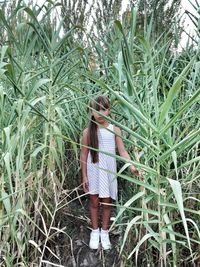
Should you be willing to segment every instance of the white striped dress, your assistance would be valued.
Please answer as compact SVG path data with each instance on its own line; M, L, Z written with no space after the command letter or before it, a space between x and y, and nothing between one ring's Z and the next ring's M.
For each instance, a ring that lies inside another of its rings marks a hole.
M96 163L92 163L91 158L90 152L88 153L87 164L87 173L89 184L89 193L93 195L98 194L100 198L105 198L110 197L116 201L117 195L117 179L115 174L116 172L116 161L115 157L113 157L102 152L104 151L113 155L117 154L116 153L116 148L114 127L111 123L107 128L97 128L98 139L99 143L99 150L102 150L99 153L99 161Z

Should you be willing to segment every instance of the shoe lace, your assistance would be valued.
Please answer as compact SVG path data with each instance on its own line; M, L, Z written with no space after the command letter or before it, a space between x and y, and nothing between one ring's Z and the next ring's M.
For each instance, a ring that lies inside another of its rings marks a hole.
M95 240L99 239L99 234L97 233L92 233L91 235L91 239Z
M109 235L107 234L101 234L101 240L104 242L109 243L110 242L109 237Z

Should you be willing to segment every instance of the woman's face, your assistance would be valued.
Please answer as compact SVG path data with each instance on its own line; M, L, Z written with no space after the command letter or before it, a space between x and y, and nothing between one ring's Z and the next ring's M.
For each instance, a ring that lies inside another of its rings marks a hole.
M93 115L96 122L100 124L104 124L102 123L106 122L106 118L104 117L107 117L110 113L110 109L100 108L100 110L96 112L96 111L93 110L92 112L92 116Z

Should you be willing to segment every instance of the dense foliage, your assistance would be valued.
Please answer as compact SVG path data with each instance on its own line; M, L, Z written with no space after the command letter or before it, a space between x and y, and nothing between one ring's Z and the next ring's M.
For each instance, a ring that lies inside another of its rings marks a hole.
M108 94L112 104L112 115L108 120L122 129L124 133L124 141L134 164L145 171L144 180L133 177L126 169L129 163L118 156L119 169L118 176L121 183L121 200L116 204L118 213L112 227L119 227L123 234L119 246L121 254L126 256L124 266L152 266L177 266L188 262L192 267L199 258L200 240L199 218L200 212L200 156L199 152L200 130L199 110L200 98L199 49L197 40L180 52L172 51L168 36L163 34L155 39L151 20L142 31L138 32L137 23L138 17L136 8L125 14L122 21L117 20L111 24L100 41L94 42L81 25L72 24L67 32L62 33L63 19L59 23L53 23L51 14L55 14L56 4L49 0L41 9L35 6L30 8L19 1L10 16L6 16L6 9L1 9L0 14L2 39L0 51L1 56L0 69L0 171L1 175L0 184L0 256L4 266L30 266L33 262L37 267L47 263L46 256L50 254L59 262L59 257L51 240L55 234L62 233L70 241L68 229L60 229L56 221L57 212L69 204L69 192L78 191L81 195L79 158L80 146L80 136L88 120L87 108L88 102L95 94ZM192 17L197 23L199 18ZM78 39L81 30L82 39Z

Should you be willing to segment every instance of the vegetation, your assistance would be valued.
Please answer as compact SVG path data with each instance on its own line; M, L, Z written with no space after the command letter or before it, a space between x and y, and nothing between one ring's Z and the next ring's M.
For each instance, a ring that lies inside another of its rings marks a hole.
M0 253L2 266L44 266L52 263L56 266L61 266L60 257L56 250L54 237L62 234L72 245L72 238L69 225L62 229L56 216L73 201L84 199L81 183L79 158L80 144L80 135L88 120L87 108L88 102L95 94L108 94L112 103L112 117L107 119L121 128L124 133L124 141L135 165L146 172L143 180L133 177L126 169L130 163L117 156L119 167L118 175L121 189L120 199L116 206L117 214L112 226L121 230L120 254L123 261L123 266L184 266L195 266L199 260L200 242L200 183L200 163L199 159L200 123L199 117L200 91L198 25L198 18L190 13L190 17L197 27L196 37L189 37L194 41L181 52L173 51L167 33L155 38L152 19L142 31L137 30L137 9L133 8L129 13L129 17L123 17L123 21L117 20L108 27L106 33L99 42L94 42L80 24L73 24L63 35L62 28L64 20L53 22L51 14L55 14L56 4L49 0L41 8L27 6L20 0L8 16L3 5L0 13L1 29L0 96L0 175ZM68 253L73 255L73 250L67 249ZM193 7L200 8L196 1ZM78 39L80 31L82 38Z

